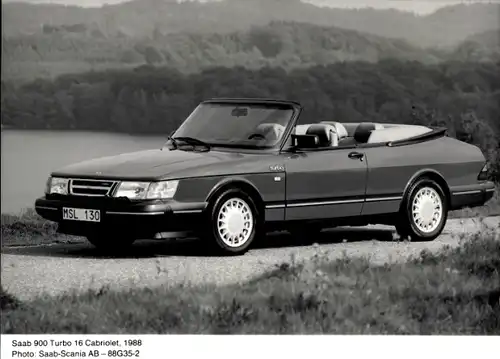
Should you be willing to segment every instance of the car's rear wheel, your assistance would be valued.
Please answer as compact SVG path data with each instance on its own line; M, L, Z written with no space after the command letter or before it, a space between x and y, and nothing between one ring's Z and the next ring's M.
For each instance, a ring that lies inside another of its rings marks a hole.
M135 238L126 236L121 236L102 234L93 234L88 236L87 235L87 239L93 246L102 251L109 252L116 252L121 251L125 249L130 248L135 241Z
M431 241L438 237L442 232L447 221L448 211L447 197L442 188L439 184L432 180L427 178L423 178L416 181L409 190L402 207L399 220L396 224L396 229L399 235L404 239L409 238L414 241Z
M232 188L225 191L217 198L211 207L205 229L205 234L203 239L207 241L211 248L222 254L231 255L240 255L245 253L251 245L260 229L259 214L255 203L251 197L241 190Z

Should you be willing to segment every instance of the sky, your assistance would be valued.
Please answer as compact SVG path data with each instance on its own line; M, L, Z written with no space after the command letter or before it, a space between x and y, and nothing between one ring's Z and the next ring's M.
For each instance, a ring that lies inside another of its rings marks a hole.
M477 3L482 2L487 3L500 2L500 0L309 0L307 1L319 5L346 8L355 8L370 7L378 9L386 9L391 8L404 11L411 11L423 15L431 13L442 7L462 3Z
M303 0L317 5L344 8L355 8L370 7L378 9L385 9L392 8L404 11L410 11L422 15L431 13L444 6L462 3L474 3L481 2L490 3L495 2L499 4L500 0ZM2 0L3 3L20 1L34 3L54 3L83 6L88 7L100 6L104 4L115 4L129 0Z

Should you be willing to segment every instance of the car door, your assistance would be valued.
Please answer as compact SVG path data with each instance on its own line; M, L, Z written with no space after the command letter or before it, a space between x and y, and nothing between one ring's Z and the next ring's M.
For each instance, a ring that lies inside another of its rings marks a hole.
M324 150L316 150L299 153L288 154L285 159L286 171L286 209L285 216L286 220L323 219L341 217L357 216L361 214L365 195L367 179L367 164L364 151L352 148L337 148Z

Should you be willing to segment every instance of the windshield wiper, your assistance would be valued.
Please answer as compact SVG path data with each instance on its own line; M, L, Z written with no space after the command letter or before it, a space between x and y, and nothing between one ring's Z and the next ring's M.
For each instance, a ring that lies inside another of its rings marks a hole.
M175 138L174 138L170 136L167 137L167 142L170 141L173 146L174 149L178 149L178 144Z
M202 146L206 148L208 152L211 148L211 145L201 140L191 137L174 137L170 139L173 141L171 142L175 143L176 149L178 146L178 142L176 141L182 141L193 146L193 148L198 145L198 146Z

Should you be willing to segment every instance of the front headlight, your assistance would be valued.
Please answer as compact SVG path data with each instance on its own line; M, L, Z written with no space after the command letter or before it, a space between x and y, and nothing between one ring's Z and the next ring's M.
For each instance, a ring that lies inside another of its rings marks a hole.
M130 199L145 199L147 191L150 185L150 182L121 182L116 191L114 195L116 197L126 197Z
M121 182L114 195L116 197L126 197L130 199L170 199L174 197L178 186L178 181L163 181L159 182Z
M146 198L149 199L169 199L173 198L177 190L178 184L179 181L171 181L153 182L149 187Z
M68 193L69 183L69 179L52 177L49 177L49 178L46 185L46 193L49 194L58 194L67 195Z

